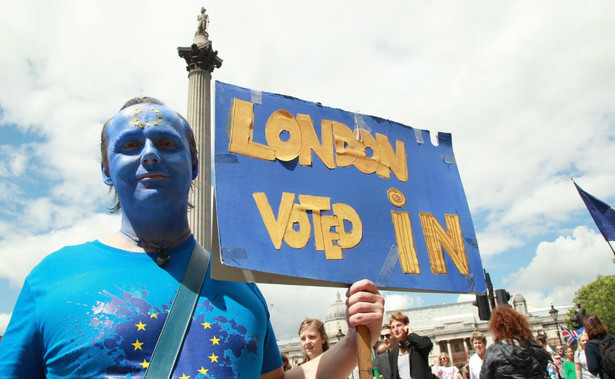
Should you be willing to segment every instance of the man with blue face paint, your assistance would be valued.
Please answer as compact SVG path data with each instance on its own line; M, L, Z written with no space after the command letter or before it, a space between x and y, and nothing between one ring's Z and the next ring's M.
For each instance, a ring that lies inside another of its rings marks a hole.
M101 165L103 180L116 193L117 203L112 211L121 210L122 219L120 231L109 237L76 246L66 247L46 257L27 277L0 347L0 377L48 378L75 377L142 377L148 368L153 351L196 242L189 228L187 217L189 187L198 174L198 160L195 141L188 123L178 114L154 99L138 98L130 101L103 127L101 138ZM290 371L284 372L265 301L255 284L212 280L208 270L183 344L173 372L172 378L290 378L321 377L346 378L357 364L356 325L368 326L373 344L378 336L383 315L384 301L372 282L365 280L353 284L347 292L348 333L345 338L319 357Z

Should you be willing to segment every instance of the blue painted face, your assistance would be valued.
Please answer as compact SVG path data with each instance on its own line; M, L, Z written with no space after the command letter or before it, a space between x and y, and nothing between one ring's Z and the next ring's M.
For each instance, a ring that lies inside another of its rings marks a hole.
M114 187L120 200L123 214L129 216L131 222L138 220L146 224L155 223L162 217L180 218L185 216L187 211L188 195L191 183L198 173L198 160L192 159L187 135L188 125L173 111L163 106L152 104L139 104L128 107L117 114L107 126L106 131L108 159L108 166L103 165L102 169L103 179L106 184ZM167 220L163 222L183 222L183 220Z

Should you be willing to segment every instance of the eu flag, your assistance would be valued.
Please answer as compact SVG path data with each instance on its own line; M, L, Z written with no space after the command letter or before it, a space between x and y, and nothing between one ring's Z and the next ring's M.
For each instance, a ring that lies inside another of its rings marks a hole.
M615 209L580 188L577 184L573 182L576 188L588 209L591 215L603 236L608 241L615 241Z

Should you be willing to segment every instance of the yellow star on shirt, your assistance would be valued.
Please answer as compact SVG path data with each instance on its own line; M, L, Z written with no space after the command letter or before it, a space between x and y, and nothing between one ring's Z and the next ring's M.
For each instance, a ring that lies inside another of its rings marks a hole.
M156 318L157 320L157 316L158 314L156 313L150 313L150 318Z
M135 327L136 325L138 329L137 329L138 331L141 330L145 331L145 326L148 324L143 324L140 320L138 324L135 324Z
M148 368L149 364L149 362L148 362L144 359L145 360L141 363L139 363L142 367L144 369Z
M188 379L191 377L189 376L188 376L184 374L180 377L178 378L181 379Z
M142 350L142 345L144 344L137 339L135 343L132 343L132 344L134 347L135 352L137 350Z
M211 328L211 324L207 322L202 323L200 324L204 326L204 329Z
M208 371L208 369L204 369L202 366L201 369L198 370L198 372L204 375L207 375Z
M219 343L220 339L215 337L215 336L211 339L209 340L212 341L212 345L219 345Z
M218 356L216 356L213 352L210 357L209 355L210 360L211 358L211 363L216 362L218 362Z

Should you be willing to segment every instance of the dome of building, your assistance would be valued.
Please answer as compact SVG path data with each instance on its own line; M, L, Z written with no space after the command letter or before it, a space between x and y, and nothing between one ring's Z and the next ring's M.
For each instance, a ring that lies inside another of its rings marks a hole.
M345 319L346 315L346 308L345 304L341 300L341 298L339 292L336 295L336 302L329 306L327 311L326 316L325 322L340 319L340 318Z
M326 333L329 337L337 335L342 335L347 332L346 313L346 308L345 304L341 300L339 291L336 295L336 300L333 304L328 307L324 324Z
M525 301L525 298L518 292L516 292L513 297L512 299L513 303L516 302L520 302Z
M525 299L520 293L516 292L512 299L513 307L517 312L523 315L527 316L528 314L526 301Z

